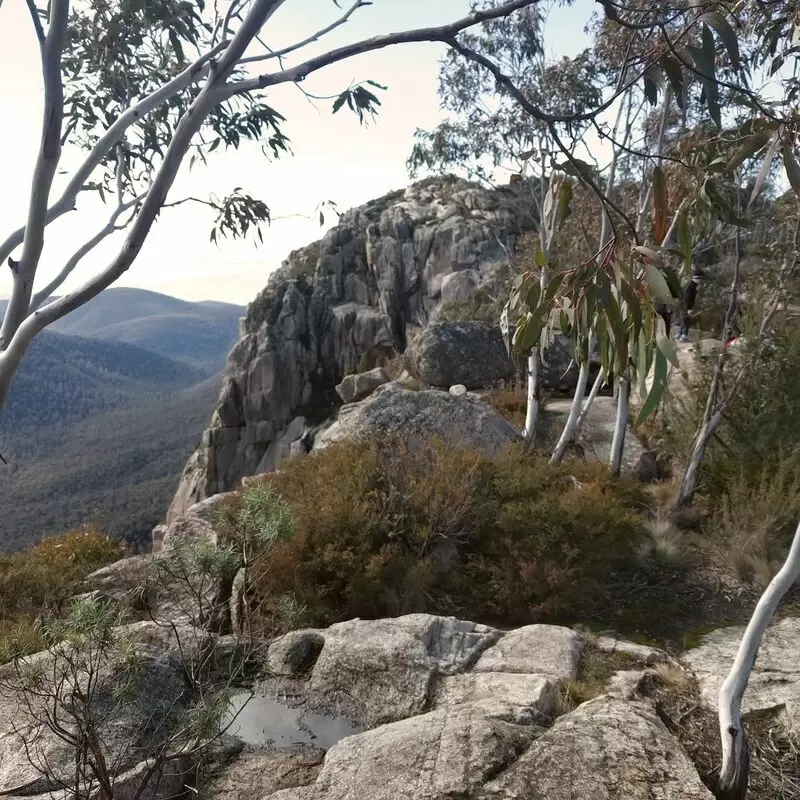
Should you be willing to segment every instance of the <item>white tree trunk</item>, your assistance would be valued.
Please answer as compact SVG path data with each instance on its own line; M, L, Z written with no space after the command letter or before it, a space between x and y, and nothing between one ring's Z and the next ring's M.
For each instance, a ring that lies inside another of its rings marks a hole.
M529 443L533 444L540 408L540 366L538 349L534 349L528 357L527 366L528 377L527 384L526 418L524 432L524 437Z
M719 800L745 800L749 775L749 750L741 722L741 702L765 631L774 614L781 599L800 575L800 523L798 525L789 553L784 564L762 595L745 630L735 659L728 676L719 690L719 721L722 749L722 761L716 795Z
M576 388L572 404L568 418L559 440L555 447L550 460L551 463L556 463L562 460L567 447L573 440L577 429L577 425L585 394L588 381L589 371L588 361L581 365Z
M618 384L616 417L610 457L610 467L615 476L620 474L623 453L629 415L629 383L624 377L620 377Z
M593 403L599 393L605 379L605 375L603 369L601 368L596 378L588 396L584 403L576 424L575 435L577 436L586 420L591 409Z

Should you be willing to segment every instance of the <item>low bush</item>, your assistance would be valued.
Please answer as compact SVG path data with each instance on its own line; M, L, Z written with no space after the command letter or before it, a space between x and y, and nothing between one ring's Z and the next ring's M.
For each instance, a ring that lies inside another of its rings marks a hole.
M525 425L527 406L527 393L525 387L520 383L515 386L490 390L483 395L483 400L519 430L523 429Z
M125 551L121 544L91 526L68 532L60 536L45 538L38 544L23 551L0 555L0 641L13 636L27 652L33 652L42 644L36 620L56 616L63 611L65 602L77 592L81 583L88 574L122 557Z
M290 594L307 613L308 622L321 625L356 616L371 618L420 611L457 614L468 618L523 623L534 620L571 621L616 613L626 602L623 588L648 579L637 553L645 533L642 490L632 483L612 477L603 466L584 463L551 465L540 456L517 447L491 462L474 453L436 441L411 449L393 440L379 445L366 442L341 443L313 456L288 462L280 472L263 477L287 503L295 521L294 536L273 544L268 568L256 586L257 601L266 611Z

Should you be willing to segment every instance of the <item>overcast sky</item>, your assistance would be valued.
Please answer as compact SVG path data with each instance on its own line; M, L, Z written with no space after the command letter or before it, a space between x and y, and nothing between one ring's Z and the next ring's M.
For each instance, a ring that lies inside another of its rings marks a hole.
M268 102L288 119L285 129L295 154L272 163L264 158L257 145L213 154L207 167L183 168L169 197L225 195L238 186L266 201L275 217L300 213L312 216L318 202L332 199L342 211L410 183L405 166L415 128L433 128L442 117L436 94L438 62L444 50L436 44L404 45L358 57L318 73L304 84L314 94L334 94L354 80L369 78L389 86L381 95L382 108L376 122L363 129L353 114L341 112L333 117L327 102L314 107L295 87L281 86L270 92ZM321 236L318 218L277 220L265 232L264 244L222 241L218 247L208 241L212 218L208 209L184 206L163 211L135 264L115 285L145 288L192 300L212 299L246 304L263 288L271 271L294 249ZM38 146L42 92L38 53L23 0L6 0L0 9L0 240L24 221L30 189L30 177ZM378 33L450 22L468 12L470 0L373 0L373 6L362 9L348 24L323 40L326 49ZM92 198L49 227L39 283L58 268L73 251L103 225L109 211ZM338 11L331 0L289 0L275 16L264 33L271 46L279 47L303 38L334 19ZM577 0L571 8L553 10L546 31L546 48L552 56L576 53L588 44L583 29L594 7L592 0ZM121 239L110 239L83 262L66 289L80 284L113 256ZM0 296L8 295L10 284L7 268L0 266ZM64 165L74 164L76 155L65 152ZM67 175L56 178L55 193L64 185Z

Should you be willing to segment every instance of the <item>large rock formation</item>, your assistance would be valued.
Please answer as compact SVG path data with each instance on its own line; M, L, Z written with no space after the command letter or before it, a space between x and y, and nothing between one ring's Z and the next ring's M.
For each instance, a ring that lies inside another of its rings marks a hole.
M410 333L434 320L443 297L443 288L456 286L452 276L468 271L470 287L490 282L519 235L534 224L526 192L518 186L493 191L455 179L429 179L348 212L322 240L292 254L250 307L243 323L243 337L230 354L220 397L209 427L188 464L168 514L169 521L197 501L234 487L242 477L266 471L276 463L268 451L295 418L303 416L309 429L322 420L338 402L334 387L348 371L371 368L405 349Z
M423 331L410 343L405 360L410 373L424 383L436 387L445 388L462 383L469 389L485 387L497 381L510 379L514 373L514 367L503 340L499 325L476 322L461 323L443 323L430 326Z

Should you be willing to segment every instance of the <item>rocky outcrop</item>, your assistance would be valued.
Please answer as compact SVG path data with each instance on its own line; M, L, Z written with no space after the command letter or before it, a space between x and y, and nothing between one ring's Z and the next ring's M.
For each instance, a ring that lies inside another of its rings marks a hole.
M336 421L316 438L313 451L319 451L341 440L364 438L380 440L390 436L398 437L407 443L433 438L475 449L488 456L496 455L513 442L521 440L520 434L497 412L478 398L467 394L456 396L448 392L433 390L408 391L393 382L380 387L365 401L341 407Z
M305 417L311 429L339 403L334 388L347 371L371 369L405 348L411 332L434 320L445 295L461 296L467 283L472 287L491 280L520 233L533 224L525 187L515 186L493 191L455 179L430 179L343 214L338 226L327 233L321 241L292 254L247 311L241 339L229 356L222 390L209 427L187 465L168 514L168 522L199 500L233 488L241 478L273 466L263 461L266 453L296 417ZM451 276L468 272L466 283Z
M390 381L383 368L377 367L366 372L347 375L340 384L336 386L337 394L345 404L358 401L364 399L382 385Z
M653 709L647 704L600 697L586 703L560 719L499 777L487 784L481 797L508 800L532 800L542 798L549 800L616 800L620 798L659 798L663 800L713 800L713 796L701 781L693 764Z
M652 702L636 698L634 691L601 696L570 711L562 702L565 685L576 677L585 654L582 638L568 628L537 624L507 632L449 617L414 614L395 619L353 620L326 628L295 632L271 645L267 656L288 676L294 653L304 654L291 693L296 701L350 717L369 729L345 734L330 746L317 774L317 761L296 776L296 783L263 795L264 800L431 800L615 800L620 797L657 797L666 800L712 800L692 762L657 714ZM243 771L262 786L258 764L282 775L298 769L288 753L285 771L267 748L262 755L247 753L242 756ZM663 653L605 634L591 645L606 652L636 653L637 659L659 660ZM234 800L238 761L233 761L215 786L234 784L229 792L209 794L215 800ZM316 651L316 661L309 665L307 655Z
M423 614L412 614L400 618L370 621L355 620L334 625L322 632L324 644L311 674L309 692L315 704L321 707L342 709L347 716L370 726L419 714L424 709L429 697L432 683L438 676L459 674L470 668L484 651L498 640L501 632L489 627L469 622Z
M419 333L410 344L405 354L406 364L410 374L425 384L439 388L447 388L460 383L470 389L490 386L497 382L510 379L514 373L514 367L505 346L499 326L478 322L440 323L429 326Z

